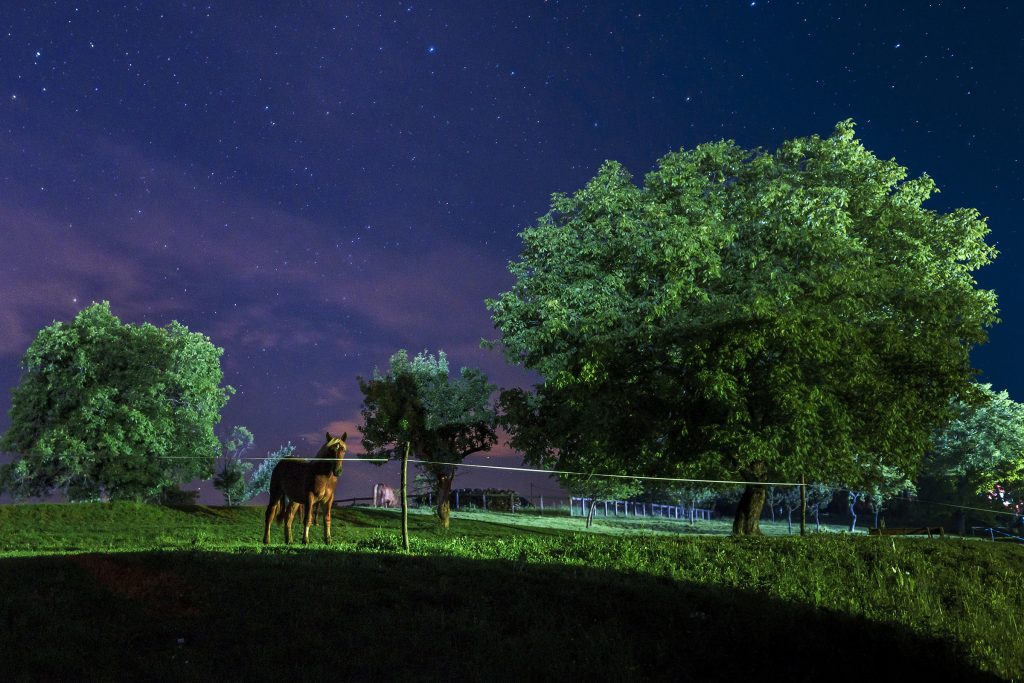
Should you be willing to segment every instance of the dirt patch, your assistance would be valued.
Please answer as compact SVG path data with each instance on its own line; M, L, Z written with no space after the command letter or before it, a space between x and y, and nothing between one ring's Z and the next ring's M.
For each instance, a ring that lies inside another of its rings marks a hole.
M192 603L189 589L178 575L170 571L156 571L134 558L125 556L117 557L93 554L74 555L74 563L95 579L100 584L115 594L142 604L148 610L157 614L168 614L178 616L194 616L197 611Z

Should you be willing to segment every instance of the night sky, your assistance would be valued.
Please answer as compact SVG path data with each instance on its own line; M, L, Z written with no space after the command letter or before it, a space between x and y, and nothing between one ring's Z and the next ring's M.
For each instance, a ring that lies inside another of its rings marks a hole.
M997 290L1002 321L972 357L984 380L1024 401L1017 340L1024 329L1024 297L1017 272L1024 266L1022 144L1024 61L1024 3L758 2L270 3L1 3L0 26L0 432L8 427L9 392L19 381L18 361L40 327L70 318L92 301L108 300L123 322L163 324L176 319L224 348L225 381L239 390L224 409L222 428L241 423L254 431L258 456L290 440L310 455L328 430L358 435L360 396L355 377L368 376L398 348L448 352L452 367L480 366L498 386L526 385L537 378L478 345L497 336L483 302L513 284L505 265L520 252L518 233L547 211L551 193L579 189L607 158L622 161L638 180L668 151L727 137L746 147L773 148L788 137L830 133L837 121L851 117L866 148L908 167L911 175L931 174L942 191L925 206L942 212L968 205L986 215L1001 257L977 274L982 286ZM337 497L368 496L373 480L397 483L395 472L351 463ZM476 473L457 477L455 487L489 485L555 491L545 478ZM468 462L520 463L505 446ZM221 500L206 482L203 499Z

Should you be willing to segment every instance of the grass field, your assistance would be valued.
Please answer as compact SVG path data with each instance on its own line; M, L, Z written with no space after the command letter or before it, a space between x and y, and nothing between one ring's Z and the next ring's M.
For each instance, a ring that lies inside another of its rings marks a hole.
M201 507L177 509L127 504L0 506L0 645L4 680L370 679L412 680L582 677L631 680L726 680L752 674L789 681L933 676L933 680L1017 680L1024 671L1024 547L980 541L874 538L837 533L748 539L675 533L685 525L666 521L653 530L640 530L632 520L599 519L592 533L581 533L582 519L457 512L447 533L426 513L411 515L412 554L401 553L396 511L349 508L334 511L334 545L313 544L285 547L277 527L270 548L260 545L262 509ZM697 523L697 530L720 532L720 524Z

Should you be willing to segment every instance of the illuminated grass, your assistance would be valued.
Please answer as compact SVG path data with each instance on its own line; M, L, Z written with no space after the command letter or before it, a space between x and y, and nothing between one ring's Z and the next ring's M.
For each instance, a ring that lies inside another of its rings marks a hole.
M984 679L983 671L1010 678L1023 671L1024 547L976 541L875 538L842 534L750 539L687 535L581 532L582 519L514 517L493 513L458 513L445 533L427 510L411 515L412 556L401 553L396 511L351 508L335 511L334 545L283 546L279 527L269 549L260 544L262 509L178 508L118 505L0 506L0 649L6 653L5 678L31 680L81 677L129 679L266 678L287 673L308 677L460 678L565 676L721 680L743 675L752 666L800 681L850 661L870 662L884 652L896 657L886 675L939 675L939 680ZM316 619L306 624L295 615L302 605L316 605Z

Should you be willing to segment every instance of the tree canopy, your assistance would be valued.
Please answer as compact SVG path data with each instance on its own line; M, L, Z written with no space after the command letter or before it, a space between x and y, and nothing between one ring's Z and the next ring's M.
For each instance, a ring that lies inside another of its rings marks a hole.
M22 377L12 396L11 426L0 440L0 450L17 454L14 462L4 468L3 483L16 497L41 496L60 490L72 501L98 498L156 500L162 491L199 477L208 477L221 447L213 428L234 388L221 385L220 355L224 352L202 334L193 333L176 321L162 328L147 324L124 324L111 313L108 301L84 308L71 323L56 322L40 331L21 360Z
M438 499L438 516L444 526L449 524L449 495L457 464L473 453L489 450L496 442L496 414L489 400L496 387L488 383L486 376L478 369L462 368L457 379L450 378L447 357L441 350L436 357L424 351L410 359L406 350L400 350L390 357L388 372L382 373L376 368L370 381L358 378L360 389L364 396L362 415L363 444L370 457L394 458L409 443L416 456L432 462L418 465L433 478Z
M920 486L922 497L947 501L975 507L999 487L1003 492L1001 503L1005 503L1007 492L1012 500L1019 500L1024 481L1024 406L1011 399L1006 391L995 392L989 384L978 385L981 399L967 400L957 397L951 400L952 419L941 429L935 432L921 471ZM965 516L957 515L958 522L962 525Z
M937 188L926 174L912 180L898 163L879 159L854 138L854 123L844 120L827 139L814 136L789 140L773 152L745 149L727 140L667 154L638 187L620 164L608 161L581 191L553 196L550 212L522 233L523 252L509 267L516 280L512 289L487 302L508 360L538 371L544 378L531 405L513 396L528 424L516 434L534 459L557 458L561 468L594 471L592 461L639 474L680 475L700 472L758 482L787 477L859 485L886 467L913 474L934 430L947 420L949 397L971 391L970 347L987 339L986 328L996 321L996 294L978 288L971 272L993 260L996 250L984 242L988 227L974 208L940 213L921 207Z

